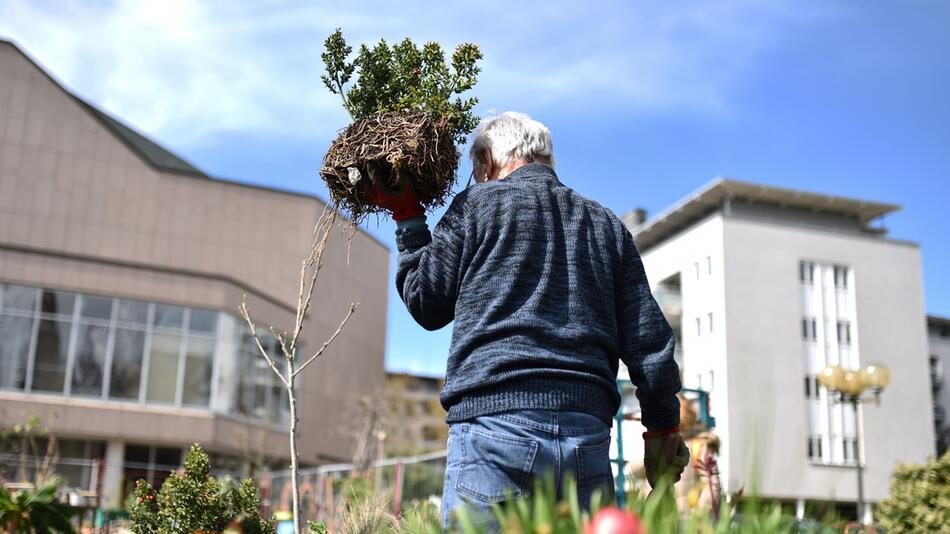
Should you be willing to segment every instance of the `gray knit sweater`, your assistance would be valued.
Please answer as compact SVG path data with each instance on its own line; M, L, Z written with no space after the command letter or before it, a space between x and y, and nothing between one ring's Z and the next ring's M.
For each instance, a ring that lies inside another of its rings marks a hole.
M514 409L549 409L587 412L610 424L621 402L615 383L619 359L628 366L642 409L643 424L650 430L668 429L679 424L679 371L673 357L674 335L651 293L638 251L629 232L612 212L560 183L552 167L533 163L519 168L503 179L474 185L458 194L431 234L423 219L400 224L396 237L399 252L396 285L414 320L430 331L455 323L441 399L449 423Z

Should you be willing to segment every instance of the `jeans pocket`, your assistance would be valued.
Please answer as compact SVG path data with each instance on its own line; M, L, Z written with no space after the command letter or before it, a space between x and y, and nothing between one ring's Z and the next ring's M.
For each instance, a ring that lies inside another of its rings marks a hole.
M537 441L526 438L501 434L496 432L469 427L468 431L461 433L461 463L456 488L457 492L471 499L485 503L493 503L523 496L528 492L531 481L531 472L539 446Z
M576 469L576 481L579 492L582 496L589 496L596 489L603 488L609 491L613 485L612 467L609 456L610 442L610 435L603 442L591 445L583 445L575 447Z

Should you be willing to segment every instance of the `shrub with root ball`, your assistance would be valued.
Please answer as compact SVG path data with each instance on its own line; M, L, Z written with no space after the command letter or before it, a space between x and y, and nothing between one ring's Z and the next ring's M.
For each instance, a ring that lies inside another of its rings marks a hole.
M412 184L425 210L442 205L450 193L455 180L459 159L458 151L452 140L447 121L422 112L408 113L384 112L358 120L344 130L330 148L325 158L321 174L330 191L332 201L355 220L359 220L367 214L379 212L378 208L366 199L369 184L378 184L387 190L398 190L406 180Z
M460 97L475 85L480 69L476 63L483 57L477 46L470 43L458 45L448 63L439 43L429 42L420 48L408 38L392 47L384 39L371 48L363 44L354 61L348 59L352 51L338 28L325 42L326 50L322 56L326 70L322 78L329 91L341 96L344 107L354 121L330 146L320 173L329 188L332 199L341 210L357 222L372 213L381 213L380 209L366 200L366 189L379 183L389 190L396 190L407 184L413 186L425 208L443 205L455 183L459 159L458 147L479 122L472 110L478 99Z

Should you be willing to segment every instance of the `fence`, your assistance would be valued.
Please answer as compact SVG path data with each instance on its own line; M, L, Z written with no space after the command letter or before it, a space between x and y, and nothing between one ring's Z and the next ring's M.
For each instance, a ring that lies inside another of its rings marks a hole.
M410 457L394 458L378 461L365 470L356 470L352 464L336 464L301 470L299 486L302 516L309 520L332 523L347 502L370 493L385 495L391 499L392 511L395 515L400 514L404 505L426 500L441 498L446 464L446 450ZM291 509L292 493L290 470L265 473L262 480L262 493L265 517L277 511L287 511Z

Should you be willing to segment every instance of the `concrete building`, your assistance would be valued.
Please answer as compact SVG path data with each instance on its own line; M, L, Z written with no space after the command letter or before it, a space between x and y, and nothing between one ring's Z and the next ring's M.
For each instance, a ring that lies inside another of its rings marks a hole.
M0 40L0 430L8 429L27 415L36 415L60 441L60 462L73 486L101 485L106 503L118 504L125 485L141 475L156 483L180 463L184 448L197 441L211 453L218 468L240 471L249 462L286 466L288 456L287 413L282 389L256 351L236 310L244 297L258 324L293 328L300 260L309 252L312 227L325 205L316 197L215 179L113 117L71 93L14 44ZM335 236L326 255L315 306L305 323L303 350L317 350L355 300L362 306L327 354L301 376L301 462L306 465L351 459L353 440L330 430L351 398L385 388L384 356L389 249L358 230L347 259L345 239ZM6 478L23 476L22 467L7 464ZM91 469L91 460L105 458L102 472Z
M946 369L950 368L950 319L940 317L930 316L927 318L929 338L929 360L933 399L933 415L936 440L937 453L942 456L950 447L950 422L947 417L950 412L950 384L947 384L947 378Z
M391 436L387 440L387 455L415 454L444 449L448 438L448 425L445 421L446 413L440 403L439 396L444 384L444 378L397 372L387 372L386 394L387 412Z
M865 496L872 503L888 495L889 479L896 462L919 462L935 453L920 252L916 244L889 238L885 229L873 222L900 207L718 178L648 222L633 212L624 218L634 234L655 294L677 333L684 386L710 391L710 406L722 444L720 463L724 490L732 493L742 488L768 498L798 504L800 513L806 503L829 503L853 514L857 490L855 463L860 460L865 470ZM893 384L882 394L880 405L865 404L862 410L863 434L858 442L851 408L834 403L816 381L816 373L828 363L854 368L881 361L893 371Z

